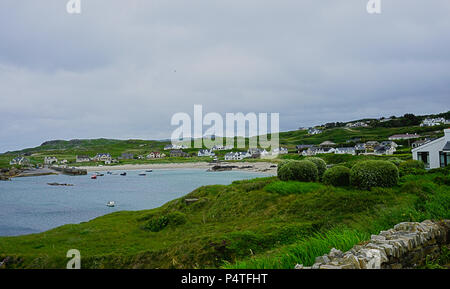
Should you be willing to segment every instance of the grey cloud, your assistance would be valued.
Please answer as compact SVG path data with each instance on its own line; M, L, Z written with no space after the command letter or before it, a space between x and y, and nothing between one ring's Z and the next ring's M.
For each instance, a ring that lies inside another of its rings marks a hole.
M253 0L158 0L154 1L82 0L83 12L80 16L65 13L65 0L33 1L2 0L0 4L0 112L3 120L0 124L0 151L36 145L48 139L95 137L126 138L134 137L149 139L169 137L172 130L170 119L173 113L182 111L192 114L194 104L203 104L205 112L280 112L281 129L285 130L332 121L340 121L407 113L431 113L449 110L450 76L450 3L446 0L383 0L383 14L370 16L365 10L366 0L333 1Z

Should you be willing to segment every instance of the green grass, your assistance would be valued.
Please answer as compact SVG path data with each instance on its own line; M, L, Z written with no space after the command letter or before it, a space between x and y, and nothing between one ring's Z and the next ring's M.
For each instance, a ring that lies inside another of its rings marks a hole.
M42 233L16 237L0 237L0 259L10 255L13 261L7 265L11 268L64 268L67 261L65 255L68 249L77 249L81 252L83 268L292 268L299 262L309 266L317 256L327 253L332 246L345 251L355 244L368 239L371 234L391 227L398 222L450 218L450 202L449 185L434 182L437 176L448 176L448 170L439 170L421 175L402 177L398 186L391 188L375 188L369 191L355 189L351 187L337 188L316 183L281 182L275 177L239 181L227 186L220 185L200 187L184 197L172 201L159 208L136 212L122 211L97 218L91 221L75 225L67 225ZM186 198L198 198L197 202L190 204L185 203Z

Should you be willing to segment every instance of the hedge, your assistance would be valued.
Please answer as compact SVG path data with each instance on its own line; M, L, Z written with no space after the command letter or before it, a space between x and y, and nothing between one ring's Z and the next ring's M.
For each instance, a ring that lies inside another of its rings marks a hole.
M399 170L393 163L389 161L373 160L363 161L358 163L353 166L350 172L350 184L359 188L366 189L373 187L390 187L394 186L398 183L399 175Z
M278 177L283 181L288 181L292 180L297 181L306 181L304 182L316 181L318 178L318 171L317 167L313 162L306 160L302 160L300 161L290 161L282 165L278 173Z
M328 185L339 186L348 186L350 183L350 169L344 166L338 165L326 170L323 176L323 183Z
M326 166L326 162L322 159L317 157L311 157L304 159L313 162L317 167L318 171L318 175L319 179L321 179L323 175L327 168Z

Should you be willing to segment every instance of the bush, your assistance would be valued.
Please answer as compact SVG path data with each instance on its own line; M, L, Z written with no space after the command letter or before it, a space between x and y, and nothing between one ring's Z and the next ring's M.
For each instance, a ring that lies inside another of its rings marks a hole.
M425 169L425 165L422 161L416 160L407 160L409 161L402 162L399 167L405 169Z
M400 166L400 164L404 163L404 161L398 158L390 158L388 161L392 162L394 164L398 167Z
M364 189L368 189L372 187L390 187L394 186L398 183L399 175L399 171L397 167L391 162L387 161L375 160L370 160L368 161L363 161L358 163L353 166L350 172L350 183L355 186Z
M145 229L149 230L153 232L158 232L165 228L168 224L169 220L168 217L164 216L154 217L149 220L145 226Z
M175 226L185 224L187 220L185 214L177 211L173 212L172 212L167 215L168 221L169 224Z
M280 169L285 165L291 162L295 161L297 160L287 159L282 161L278 164L277 169L277 174L279 174Z
M407 160L409 161L402 162L399 167L400 175L400 176L411 175L420 175L425 173L425 165L422 161L414 160Z
M317 157L311 157L304 159L313 162L316 166L318 170L318 175L319 179L321 179L323 175L327 168L326 166L326 162L322 159Z
M339 186L348 186L350 183L350 169L344 166L335 166L325 171L325 172L323 176L323 183L328 185Z
M444 176L438 176L433 179L434 182L440 185L443 185L450 186L450 176L448 175Z
M302 160L300 161L291 161L285 164L279 169L278 176L282 181L288 181L292 180L297 181L306 181L304 182L316 181L318 177L318 171L317 167L313 162L306 160Z

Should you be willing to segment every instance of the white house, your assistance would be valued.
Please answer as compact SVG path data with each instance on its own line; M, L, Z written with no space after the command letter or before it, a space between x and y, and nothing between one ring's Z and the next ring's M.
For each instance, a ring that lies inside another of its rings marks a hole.
M210 157L215 156L215 154L212 150L202 149L198 151L198 157L206 157L206 156Z
M424 120L423 121L420 125L422 127L436 126L444 124L447 122L446 119L442 118L437 118L431 119L433 118L428 118Z
M10 161L10 165L27 165L29 164L29 160L24 157L20 156L15 158Z
M146 157L147 159L151 159L164 158L166 155L164 153L156 152L153 152L149 153Z
M91 160L92 159L88 156L82 155L77 155L76 158L76 162L79 163L86 162L90 162Z
M214 151L226 150L230 150L233 149L233 145L225 145L227 146L220 145L216 145L212 147L211 150Z
M284 147L279 147L281 148L274 148L271 153L273 155L284 154L288 154L288 149Z
M304 156L312 156L318 154L323 154L334 153L335 151L335 149L330 147L312 147L305 150L300 153Z
M53 163L57 163L58 161L59 160L55 157L54 156L50 157L47 157L47 155L44 159L44 164L47 165L52 165Z
M355 147L339 147L341 148L336 148L334 152L336 154L347 154L356 155L356 152Z
M368 124L365 122L359 121L361 122L348 123L347 122L346 127L368 127Z
M450 129L444 129L444 137L431 141L420 146L412 149L412 156L414 160L420 160L424 162L427 168L435 168L444 167L450 164Z
M309 128L308 130L308 134L314 135L322 133L322 130L314 128Z
M396 148L398 147L398 144L392 141L382 141L381 144L383 146L390 146Z
M93 159L94 161L105 162L105 164L110 164L112 160L112 158L110 154L108 153L99 153L101 154L97 154Z
M230 152L225 155L225 160L241 160L245 158L248 158L252 156L249 152Z
M379 145L374 148L374 151L375 155L391 155L396 151L395 147L387 145Z

